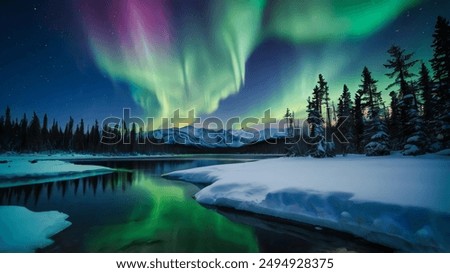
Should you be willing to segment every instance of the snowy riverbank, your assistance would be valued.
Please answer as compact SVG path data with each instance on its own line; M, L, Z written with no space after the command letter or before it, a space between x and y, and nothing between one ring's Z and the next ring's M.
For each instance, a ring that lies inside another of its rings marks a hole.
M101 166L89 165L78 165L64 161L46 158L45 160L27 156L16 156L14 157L0 157L0 187L18 186L18 185L39 183L72 179L90 176L94 175L110 173L114 171L114 169Z
M43 248L53 243L53 241L49 238L70 226L71 224L67 219L68 215L57 211L33 212L23 207L13 206L0 206L0 252L32 252L39 248Z
M226 154L222 155L214 154L155 154L151 155L137 154L88 154L66 153L41 153L27 154L5 153L0 155L0 187L20 186L26 184L33 184L75 179L104 174L116 171L110 168L100 166L96 166L96 162L103 161L148 161L171 160L218 160L236 160L247 161L275 157L280 155L268 154ZM83 165L76 164L83 161ZM89 165L84 165L87 163L93 163Z
M426 155L418 157L405 157L397 154L385 157L368 157L356 155L325 159L299 158L283 158L262 160L254 162L213 166L173 172L164 177L197 183L213 183L197 193L195 197L201 203L210 205L230 207L235 209L273 216L330 228L351 233L371 241L404 251L435 252L450 252L450 157L442 155Z

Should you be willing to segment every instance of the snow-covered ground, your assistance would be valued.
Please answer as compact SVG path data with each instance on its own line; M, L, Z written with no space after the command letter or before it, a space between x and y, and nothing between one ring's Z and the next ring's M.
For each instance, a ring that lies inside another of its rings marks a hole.
M101 174L109 173L114 171L113 169L101 166L89 165L79 165L59 160L43 160L25 156L17 156L15 157L0 158L0 187L18 186L24 184L29 184L72 179Z
M70 221L67 221L68 215L57 211L33 212L23 207L13 206L0 206L0 252L32 252L39 248L43 248L53 243L53 241L49 238L71 225Z
M422 252L450 252L450 157L443 155L427 155L415 157L407 157L396 154L391 156L381 157L368 157L356 155L323 159L301 158L285 158L269 159L246 163L211 166L169 173L164 177L199 183L213 183L197 193L195 197L200 203L234 208L240 210L283 218L351 233L373 242L380 243L403 251Z

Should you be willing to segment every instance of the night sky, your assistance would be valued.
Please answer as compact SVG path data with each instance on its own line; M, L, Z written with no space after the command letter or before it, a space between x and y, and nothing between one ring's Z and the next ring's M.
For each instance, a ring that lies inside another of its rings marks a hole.
M435 22L438 15L450 18L450 1L403 0L281 1L151 1L87 0L17 1L11 0L0 3L0 111L9 105L15 118L25 112L29 117L34 110L41 116L45 113L61 122L66 122L71 115L77 121L82 118L90 125L94 119L102 120L110 115L121 115L123 107L131 108L134 115L155 117L168 116L177 108L183 113L193 109L202 116L216 116L223 118L234 116L251 116L262 117L264 110L270 108L276 117L282 117L287 107L296 111L297 117L305 117L306 98L310 95L320 72L329 83L331 98L336 102L344 83L348 85L353 96L358 87L362 68L367 65L379 83L379 89L383 90L390 81L383 66L388 58L386 51L394 43L415 54L414 58L428 62L432 54L431 45ZM386 90L383 97L388 98Z

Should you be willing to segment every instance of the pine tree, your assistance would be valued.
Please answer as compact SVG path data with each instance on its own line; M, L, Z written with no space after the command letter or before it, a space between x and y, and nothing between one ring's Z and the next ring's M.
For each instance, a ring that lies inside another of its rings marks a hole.
M433 89L433 84L429 74L429 71L424 63L421 64L421 69L419 73L419 78L418 85L420 92L420 96L423 102L423 118L425 122L432 122L435 118L436 114L435 113L435 106L436 102L434 99Z
M96 119L95 122L93 126L91 128L90 134L88 140L88 150L92 152L97 152L99 147L100 141L100 135L98 122Z
M122 136L123 136L122 133L123 131L119 128L119 124L117 122L114 127L112 131L114 135L114 143L116 144L112 146L114 154L119 152L120 145L124 143ZM117 147L118 145L119 147Z
M74 149L79 152L84 151L85 147L85 138L84 121L82 118L79 125L77 125L74 136L73 135L74 141L73 139L74 145Z
M419 71L418 89L420 93L420 98L422 101L422 111L423 129L425 133L428 145L428 150L433 151L433 142L439 147L440 145L437 141L436 137L438 134L436 131L437 125L437 121L439 112L437 110L438 101L436 101L437 95L433 87L434 84L430 76L429 71L424 63L422 61L420 72Z
M331 128L331 111L329 101L330 103L329 93L329 89L328 84L325 80L322 74L319 74L318 87L318 96L319 96L317 101L318 109L321 116L322 114L322 103L326 104L325 105L326 115L326 122L325 120L326 128L326 133L325 137L327 142L330 138Z
M5 112L5 119L4 124L5 130L10 130L12 129L11 112L10 108L8 105Z
M427 144L426 139L427 139L424 130L423 131L424 126L422 117L420 116L416 107L409 107L406 114L407 116L407 121L404 126L405 126L405 130L408 134L404 148L402 152L405 155L419 155L425 153ZM414 99L414 98L410 96L406 98L404 96L403 100L406 105L412 105L414 104L410 101Z
M34 111L33 116L30 125L27 132L28 136L29 136L28 141L28 148L36 152L40 150L42 145L40 121L36 113Z
M50 148L49 137L48 122L48 118L47 114L44 114L43 123L41 132L42 142L41 150L47 150Z
M137 132L136 123L132 123L132 126L130 134L130 151L131 153L135 153L136 152Z
M440 93L439 96L443 99L447 99L450 86L450 30L449 21L443 17L439 16L436 23L435 27L435 31L433 35L433 41L432 46L434 51L433 53L433 57L431 60L432 67L434 71L434 78L438 85Z
M365 112L364 127L364 141L365 145L364 148L366 155L371 156L390 155L390 149L388 144L389 138L387 131L387 126L381 116L382 115L381 108L382 103L381 92L377 91L376 85L377 81L373 79L370 72L367 67L364 67L362 74L362 83L360 86L361 100L361 104L364 114Z
M94 130L94 134L93 139L95 147L94 149L96 149L93 151L98 151L98 148L100 144L100 130L99 125L97 120L95 120Z
M16 120L12 122L12 131L11 136L12 136L11 140L9 144L9 151L20 151L21 147L21 129L22 129L18 120L16 118Z
M415 84L407 81L415 75L409 71L417 62L417 60L411 60L413 53L406 54L404 50L397 46L392 46L388 51L391 57L385 67L392 70L392 72L385 74L390 78L395 78L394 83L390 84L386 89L391 89L397 86L399 89L400 98L398 104L401 114L401 124L403 139L402 138L403 149L402 153L405 155L416 155L425 153L427 144L423 127L422 119L418 112L418 107Z
M19 136L20 134L20 142L18 146L21 151L26 151L28 148L28 134L27 130L28 126L28 121L25 113L20 123Z
M50 135L50 148L53 149L61 149L61 138L60 129L57 122L54 120L53 119L52 126L49 133Z
M337 113L334 101L332 101L332 107L331 105L332 111L332 119L335 124L337 121Z
M68 150L70 150L69 151L73 149L73 131L74 121L72 117L70 117L68 122L65 127L63 141L63 149Z
M311 147L309 154L314 157L318 158L322 158L326 156L324 144L324 138L323 119L318 108L320 104L318 101L321 98L318 86L313 89L313 97L312 101L308 96L307 105L307 110L308 116L307 121L309 125L310 131L309 136Z
M106 124L105 123L102 129L101 134L100 140L102 153L103 152L110 152L111 150L111 145L108 144L111 143L112 129Z
M318 85L315 86L313 90L313 98L308 98L307 110L308 116L307 121L310 127L309 135L311 139L311 149L309 153L314 157L319 157L319 158L327 156L332 157L335 155L333 142L326 142L325 137L325 133L323 125L324 121L322 115L322 100L328 98L328 88L327 83L324 79L320 73L319 78ZM330 115L328 101L326 101L327 115ZM331 130L331 128L327 128L327 130Z
M344 85L342 94L339 98L338 104L337 123L336 127L345 137L347 142L344 142L343 145L344 146L343 151L344 155L350 151L354 150L353 144L354 138L354 129L353 124L354 124L352 112L352 104L351 95L347 86L348 85Z
M130 130L129 130L125 121L123 121L122 124L121 132L123 140L119 144L119 148L121 152L128 152L129 150L129 145L131 144L130 139Z
M362 95L362 91L358 90L355 94L354 105L352 113L353 115L353 119L355 131L355 136L354 134L355 139L354 144L355 142L355 148L358 153L363 153L364 141L364 124L363 107L361 99Z
M436 106L437 115L436 115L435 134L439 142L435 143L434 149L446 148L450 148L450 112L447 110L450 109L450 30L449 21L443 17L439 16L436 23L432 46L433 50L433 58L431 59L431 63L434 73L434 80L437 85L437 101L439 102Z
M389 69L394 70L391 72L386 74L390 79L395 78L395 81L389 85L386 89L388 90L396 86L400 87L399 88L399 92L402 97L408 94L412 94L411 89L408 83L408 79L412 78L415 75L409 71L417 62L417 60L410 60L414 53L405 54L405 50L404 50L394 44L388 51L391 58L384 66ZM415 97L415 93L411 95Z
M11 111L9 106L7 106L5 112L4 123L3 128L3 132L0 136L0 145L6 150L10 150L12 149L13 133L12 128L13 130L13 126L11 118Z
M389 94L391 98L390 107L390 113L388 121L388 125L390 136L390 143L393 150L398 150L402 149L402 143L401 139L402 135L402 126L401 121L400 119L401 115L399 107L399 102L398 95L395 91L391 91Z
M143 127L141 127L139 128L138 145L138 152L141 153L145 151L146 143L144 134L144 130Z

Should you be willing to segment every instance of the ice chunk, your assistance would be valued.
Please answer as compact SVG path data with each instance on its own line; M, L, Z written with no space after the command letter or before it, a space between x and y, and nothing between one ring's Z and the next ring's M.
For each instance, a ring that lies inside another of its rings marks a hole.
M63 213L56 211L34 212L31 211L26 208L17 206L0 206L0 252L32 252L39 248L43 248L53 243L53 241L49 238L70 226L70 222L66 220L69 216Z

